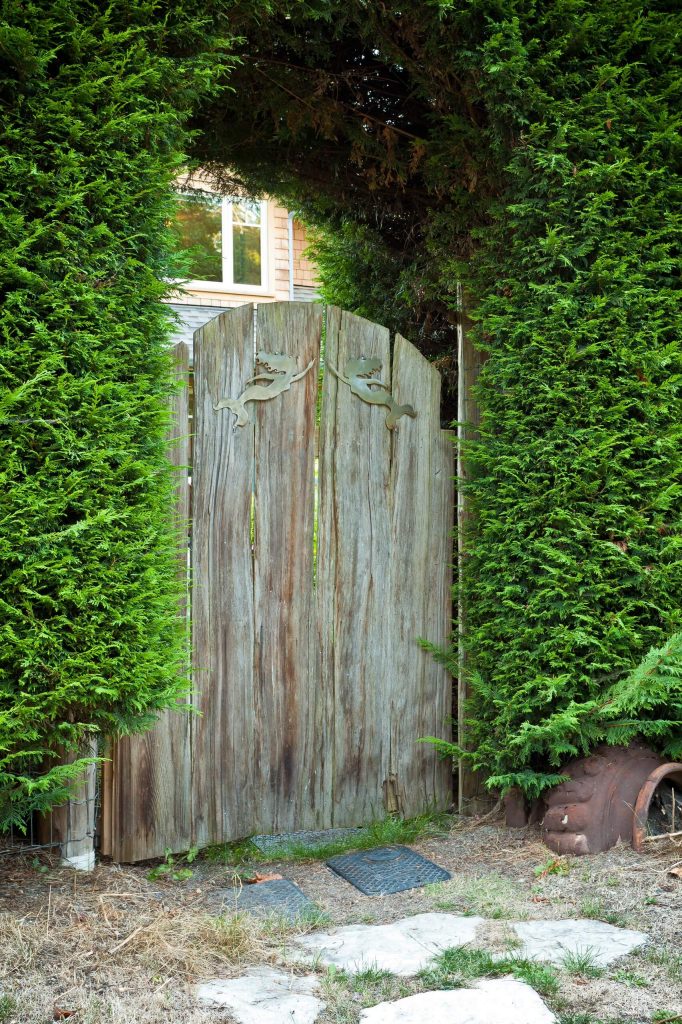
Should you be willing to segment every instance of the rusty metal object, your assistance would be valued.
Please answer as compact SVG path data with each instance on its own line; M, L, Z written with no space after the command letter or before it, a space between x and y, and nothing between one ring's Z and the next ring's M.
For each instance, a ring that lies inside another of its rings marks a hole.
M503 803L505 814L505 823L507 827L516 828L521 828L542 822L545 806L543 799L528 800L520 789L514 787L503 797Z
M609 849L621 839L632 843L635 808L640 793L650 777L663 766L662 758L640 743L633 743L626 747L598 746L589 757L571 761L560 770L571 779L548 792L546 798L547 808L543 823L543 838L548 847L560 854L579 855L598 853Z
M521 790L515 787L506 794L503 799L506 826L512 828L524 828L528 823L528 813L524 796Z
M660 765L650 774L641 788L634 807L634 817L632 845L636 851L643 852L645 848L645 842L647 834L647 822L652 799L658 787L665 779L682 787L682 763L669 762ZM682 830L682 821L679 826Z

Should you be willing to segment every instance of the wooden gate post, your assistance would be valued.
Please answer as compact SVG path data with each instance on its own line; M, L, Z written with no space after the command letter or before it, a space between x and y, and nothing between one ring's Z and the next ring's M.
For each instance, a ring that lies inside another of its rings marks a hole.
M146 733L124 737L112 743L102 771L101 852L117 861L132 861L162 856L168 847L175 853L187 850L192 843L190 791L190 741L191 721L189 712L171 709L161 713L157 725ZM190 491L188 473L190 460L189 383L189 350L187 344L179 343L172 350L177 380L184 382L186 386L172 395L169 431L169 460L175 471L174 503L170 511L177 537L177 574L182 590L177 614L185 623L189 632L188 607L188 536L190 512ZM178 703L188 703L188 697Z
M458 575L457 608L458 677L457 682L457 740L460 747L466 749L467 740L464 707L469 694L466 667L466 657L464 640L466 628L466 609L462 589L462 577L466 548L465 536L467 524L470 518L470 510L462 484L467 478L467 469L463 451L464 442L476 438L476 429L479 422L479 410L473 391L484 361L484 354L473 346L469 334L462 287L458 285L457 357L458 377L457 410L457 571ZM472 771L461 759L458 766L458 809L460 814L473 815L487 811L493 806L493 801L485 789L481 773Z
M87 766L82 778L75 786L71 799L52 813L52 830L54 839L61 843L61 862L63 866L83 871L92 871L95 866L96 796L97 788L97 763L92 763ZM97 757L97 742L92 741L88 750L84 752L85 756Z

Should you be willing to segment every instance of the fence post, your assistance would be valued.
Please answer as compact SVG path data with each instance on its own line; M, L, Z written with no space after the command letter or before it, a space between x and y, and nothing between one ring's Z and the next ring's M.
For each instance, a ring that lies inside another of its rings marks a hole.
M84 871L94 870L95 859L96 806L97 802L97 763L92 763L87 766L81 778L73 784L73 792L68 802L56 808L44 819L40 830L42 843L60 846L61 865ZM97 741L93 739L85 750L64 754L62 763L70 763L82 757L97 757Z
M464 708L465 702L469 695L464 638L466 630L466 609L462 589L462 578L465 552L465 533L470 514L469 504L462 485L467 479L467 469L463 450L464 442L475 438L480 415L478 405L473 395L473 390L484 361L484 354L474 348L468 335L467 320L462 287L457 285L458 314L457 329L457 356L458 378L457 401L457 640L458 651L457 694L457 737L459 746L466 749L467 740ZM472 771L464 761L459 760L458 813L472 815L488 811L494 803L484 787L481 773Z

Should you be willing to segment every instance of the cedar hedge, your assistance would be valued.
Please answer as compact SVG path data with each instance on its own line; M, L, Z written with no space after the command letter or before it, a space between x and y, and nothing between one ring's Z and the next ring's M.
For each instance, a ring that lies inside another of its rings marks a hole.
M167 408L172 382L168 351L169 321L161 300L172 272L167 223L173 212L172 183L187 143L186 117L226 64L225 44L214 35L205 5L113 2L105 5L74 0L5 0L0 9L0 103L3 112L0 144L0 574L0 828L23 826L32 809L47 809L66 797L70 781L82 772L81 753L90 736L122 733L147 727L158 710L173 704L184 685L185 636L176 614L175 528L169 520L172 481L166 452ZM69 750L77 763L61 767L54 754Z
M479 0L367 4L359 0L311 0L297 5L277 4L255 25L243 14L244 62L233 75L235 90L199 112L197 150L205 160L232 163L247 183L279 193L322 229L317 251L327 297L404 332L428 354L452 365L458 279L464 286L475 341L488 357L476 392L483 416L478 439L467 446L473 516L464 573L471 690L468 756L495 787L522 786L531 796L557 781L557 768L565 758L592 745L602 726L613 741L638 732L671 756L681 753L680 644L672 639L651 687L630 675L649 649L659 649L682 625L682 315L680 299L682 12L671 0L549 0L542 2ZM440 655L456 670L452 651Z

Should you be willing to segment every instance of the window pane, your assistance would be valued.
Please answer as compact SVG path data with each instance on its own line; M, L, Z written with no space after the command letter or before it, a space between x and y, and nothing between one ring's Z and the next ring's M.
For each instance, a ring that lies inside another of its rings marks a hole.
M189 250L189 277L194 280L217 282L223 281L222 254L222 209L221 200L216 196L186 195L181 198L178 204L176 218L172 226L176 241L176 249Z
M232 202L233 264L234 284L261 286L262 282L261 261L261 207L259 202L241 198Z
M233 201L233 223L245 226L259 226L261 222L261 211L260 202L246 199L241 199Z

